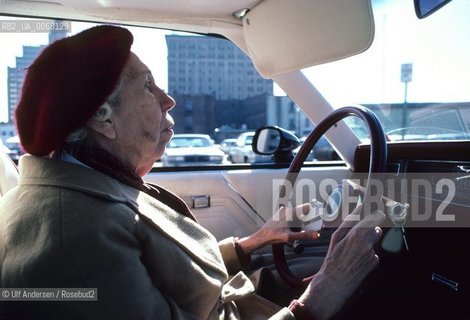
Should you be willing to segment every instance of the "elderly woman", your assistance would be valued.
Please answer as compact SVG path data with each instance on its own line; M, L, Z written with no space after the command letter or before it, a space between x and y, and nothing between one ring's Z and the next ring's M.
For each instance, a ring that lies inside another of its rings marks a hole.
M46 302L3 301L0 305L0 318L7 319L239 319L321 319L330 317L337 311L362 280L378 263L373 247L381 232L375 222L366 219L355 225L342 225L334 235L329 252L321 269L300 298L284 308L274 308L253 293L253 286L241 270L241 262L254 250L268 244L318 236L315 232L292 233L271 221L254 234L242 239L231 238L218 243L210 233L199 225L185 203L172 193L158 186L146 184L142 179L162 155L172 135L173 121L168 112L175 106L174 100L157 87L149 70L130 49L133 38L128 30L112 26L99 26L55 42L45 49L28 70L16 115L17 127L23 147L30 154L21 158L19 186L9 192L0 202L0 244L1 288L97 288L97 302L50 301ZM308 210L308 204L299 209Z

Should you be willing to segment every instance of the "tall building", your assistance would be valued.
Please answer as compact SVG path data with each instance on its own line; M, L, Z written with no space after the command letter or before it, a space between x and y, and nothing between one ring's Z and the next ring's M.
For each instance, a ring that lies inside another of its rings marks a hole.
M238 48L230 42L224 39L212 37L171 35L166 35L168 50L168 83L169 93L173 95L181 94L192 95L213 95L218 100L242 99L263 94L273 95L273 85L272 80L262 78L255 69L249 58Z
M229 41L219 38L203 36L166 35L168 51L168 93L175 98L177 106L171 113L175 120L175 133L208 133L218 142L222 139L235 137L240 133L246 131L253 131L257 128L266 125L277 124L302 136L313 127L310 122L288 97L277 97L273 95L273 82L260 76L251 61L242 51Z
M172 96L177 102L177 108L174 108L171 112L172 117L175 119L175 124L174 129L176 133L200 133L212 135L214 133L215 123L215 98L211 95L191 95L178 94Z
M9 122L13 122L14 111L20 99L21 91L27 68L31 65L34 60L47 45L43 45L41 46L23 46L23 55L20 57L16 57L16 63L15 67L8 67L7 73L8 95L8 116ZM66 31L60 31L54 30L49 33L49 43L64 37L67 35Z
M243 131L253 131L258 128L267 125L276 125L293 132L300 137L309 133L313 128L313 124L288 96L276 96L264 94L240 100L226 100L217 102L215 109L215 125L219 128L215 131L219 134L216 140L236 137L239 128Z
M8 102L9 120L12 121L15 108L19 101L21 92L22 85L24 80L25 74L26 69L30 66L32 62L37 56L40 52L45 46L23 46L23 55L20 57L16 57L16 67L8 67L8 77L7 81L8 85Z

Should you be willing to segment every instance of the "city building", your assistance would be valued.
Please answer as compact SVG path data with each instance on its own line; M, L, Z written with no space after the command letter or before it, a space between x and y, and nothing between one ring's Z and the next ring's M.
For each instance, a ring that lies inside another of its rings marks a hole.
M308 134L313 128L313 124L288 96L275 96L266 94L255 96L240 100L230 100L216 101L215 108L215 133L214 138L218 141L229 138L235 138L241 133L248 131L255 131L257 128L268 125L275 125L291 131L300 137Z
M166 40L168 48L168 88L171 95L181 94L192 95L206 94L215 96L216 100L244 99L266 93L272 96L273 92L273 85L272 80L262 78L258 73L250 60L242 51L227 40L214 37L167 35Z
M23 46L23 55L20 57L16 57L16 63L15 67L8 67L7 73L8 95L8 116L9 122L13 122L14 111L19 101L26 70L32 63L39 54L47 45L43 45L41 46ZM67 35L66 31L53 30L49 34L49 43L66 36Z
M166 35L168 50L168 92L175 98L178 107L173 110L172 115L176 121L175 132L180 133L202 133L209 134L219 141L224 138L235 137L242 132L250 131L267 124L277 124L302 135L311 129L310 122L288 97L278 97L273 95L273 82L260 76L252 63L241 50L225 39L210 37L178 35ZM197 118L198 114L211 114L211 117Z
M171 114L175 121L174 131L177 133L195 133L208 134L212 136L215 126L215 106L216 102L214 96L201 94L197 95L195 94L191 95L185 94L174 94L173 97L177 102L177 108L172 109Z
M24 80L26 70L31 64L45 46L23 46L23 55L20 57L16 57L16 67L8 67L7 73L8 75L7 81L8 85L8 117L9 121L12 121L15 108L18 103L20 98L22 85Z

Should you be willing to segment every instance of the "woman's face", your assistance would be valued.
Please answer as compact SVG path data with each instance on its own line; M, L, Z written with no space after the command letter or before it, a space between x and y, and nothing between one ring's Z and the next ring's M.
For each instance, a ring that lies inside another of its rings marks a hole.
M121 94L121 104L112 117L115 130L115 138L113 142L113 153L117 156L127 165L131 166L139 176L143 176L149 172L156 160L161 158L169 141L174 133L172 129L174 122L168 113L175 105L175 101L163 91L155 85L151 72L139 59L133 52L122 74L123 80L123 86Z

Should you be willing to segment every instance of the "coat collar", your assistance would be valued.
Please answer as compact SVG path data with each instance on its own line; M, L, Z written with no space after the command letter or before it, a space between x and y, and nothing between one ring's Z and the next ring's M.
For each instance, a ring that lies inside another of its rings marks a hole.
M84 166L59 160L43 158L30 155L26 155L20 158L19 165L19 170L20 176L18 181L20 185L41 185L54 186L72 189L95 196L101 197L110 201L123 202L127 202L129 196L132 196L131 190L134 190L134 198L139 191L129 187L127 191L125 186L117 181L99 172Z

